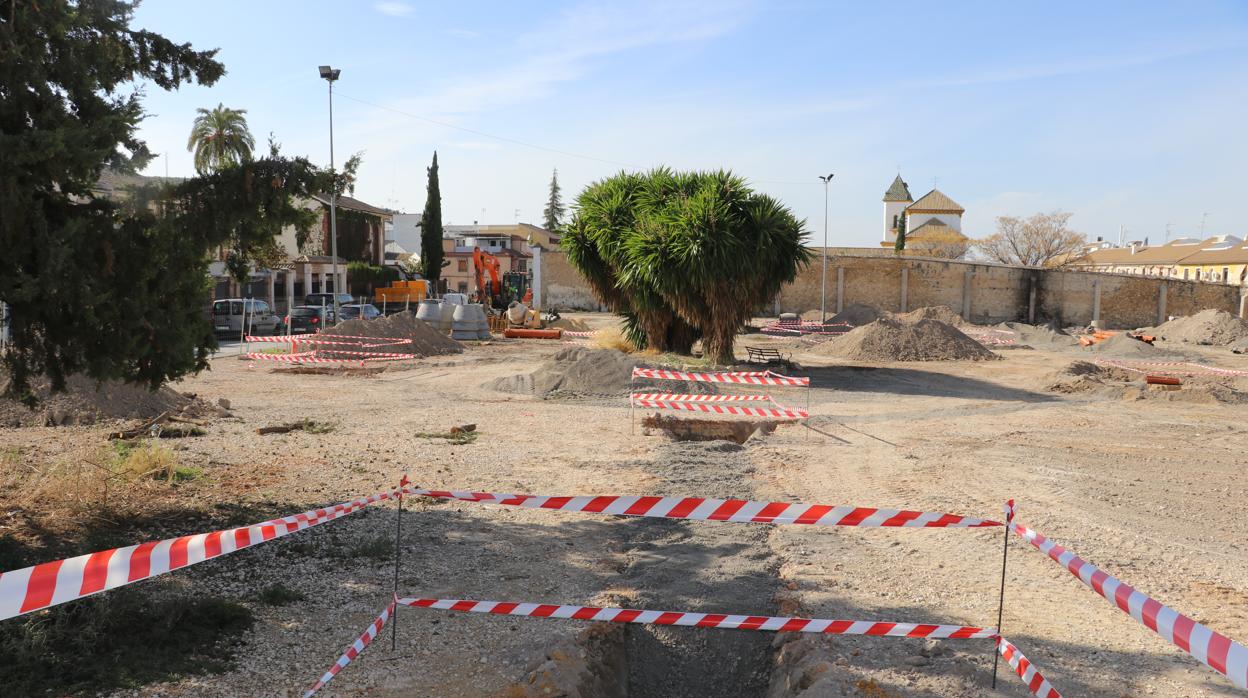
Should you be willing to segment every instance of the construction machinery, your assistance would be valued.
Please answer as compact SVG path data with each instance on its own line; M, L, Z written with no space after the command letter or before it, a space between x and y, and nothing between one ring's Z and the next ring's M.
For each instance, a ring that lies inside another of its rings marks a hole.
M473 254L474 269L476 277L476 282L478 301L487 307L501 310L506 305L503 296L503 286L500 280L500 262L496 256L482 250L478 247L474 247ZM488 284L485 278L487 271L490 278Z

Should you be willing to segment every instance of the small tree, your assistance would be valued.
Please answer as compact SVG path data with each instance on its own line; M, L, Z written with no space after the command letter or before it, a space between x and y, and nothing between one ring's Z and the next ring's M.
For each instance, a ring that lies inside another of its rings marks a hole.
M561 189L557 177L557 167L552 174L548 201L543 213L544 228L552 232L559 232L562 227L562 220L566 210L561 198Z
M905 214L898 216L898 221L896 233L895 248L895 252L899 254L906 248L906 229L907 223Z
M662 350L688 351L696 334L702 336L705 355L718 364L732 364L735 335L745 323L810 261L812 252L802 244L805 224L775 199L751 191L742 179L726 171L683 173L661 168L642 174L624 173L590 185L578 198L576 212L562 243L571 263L584 275L600 300L625 316L633 342Z
M948 259L962 259L970 249L973 243L970 239L951 229L946 229L930 232L926 232L916 237L909 239L907 248L915 255Z
M1078 252L1086 241L1084 236L1068 228L1067 224L1073 213L1056 211L1049 213L1036 214L1026 219L1002 216L996 219L996 233L975 243L975 247L990 260L1004 264L1040 267L1062 264Z
M421 260L422 274L430 283L434 289L439 287L443 257L442 238L443 232L437 155L436 150L433 155L432 164L427 170L427 196L421 222Z

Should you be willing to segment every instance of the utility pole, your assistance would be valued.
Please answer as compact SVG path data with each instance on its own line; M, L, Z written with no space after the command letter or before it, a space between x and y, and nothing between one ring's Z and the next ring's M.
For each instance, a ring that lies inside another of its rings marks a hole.
M1202 217L1200 229L1202 241L1204 238L1206 226L1206 219L1209 214L1206 212L1202 213Z
M827 322L826 303L826 293L828 230L828 192L830 182L834 176L833 172L825 176L819 176L819 179L824 183L825 193L825 212L824 231L822 251L821 297L821 328Z
M335 322L339 319L340 313L338 295L341 291L339 287L339 273L337 247L336 220L337 179L331 185L330 199L332 276L333 276L333 301ZM322 78L327 80L329 84L329 109L330 163L331 173L335 174L334 169L334 144L332 104L333 84L340 76L340 69L333 69L328 65L319 67L319 73Z
M1165 229L1165 235L1164 242L1168 244L1169 237L1170 237L1173 224L1167 221Z

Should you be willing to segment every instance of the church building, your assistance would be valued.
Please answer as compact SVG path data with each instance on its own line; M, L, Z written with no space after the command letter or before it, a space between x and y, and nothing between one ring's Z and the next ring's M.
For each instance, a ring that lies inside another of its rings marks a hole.
M933 189L915 201L905 181L898 175L884 195L884 228L881 246L890 248L895 246L899 226L904 222L907 242L924 238L935 240L948 240L954 238L963 238L961 220L965 210L958 204L937 189Z

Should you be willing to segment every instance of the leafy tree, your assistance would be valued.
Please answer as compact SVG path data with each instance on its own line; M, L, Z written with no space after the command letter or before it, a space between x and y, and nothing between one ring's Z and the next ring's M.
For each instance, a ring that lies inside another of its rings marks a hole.
M273 155L169 186L136 190L123 202L103 198L94 193L104 168L131 174L151 160L150 150L135 134L143 113L139 93L128 86L145 80L167 90L192 80L209 86L225 72L212 51L201 52L147 31L130 29L134 3L112 0L85 2L0 0L0 250L0 295L11 307L12 344L1 360L9 375L7 394L26 397L30 379L46 374L55 390L63 388L66 376L80 371L96 379L121 379L153 386L204 367L215 342L204 309L210 298L207 268L210 253L235 238L232 263L244 265L286 225L307 225L307 214L292 199L335 185L332 177L302 160Z
M907 221L904 213L898 217L895 245L895 251L899 254L906 248L906 233Z
M1056 211L1049 213L1036 214L1026 219L1002 216L996 219L996 233L975 243L975 247L990 260L1004 264L1038 267L1061 265L1078 253L1086 240L1083 235L1072 230L1067 225L1073 213Z
M439 286L443 257L442 238L443 232L437 154L435 150L431 165L427 170L428 175L427 188L427 196L421 222L421 249L422 274L436 290Z
M559 232L563 225L562 221L566 210L561 198L561 189L557 177L557 168L552 172L548 202L543 212L544 220L544 227L551 232Z
M212 110L198 108L186 149L193 152L196 171L202 174L250 160L255 143L248 129L245 116L246 111L227 108L220 104Z
M720 364L732 363L735 335L745 323L809 262L813 253L803 245L804 223L776 200L750 190L742 179L726 171L681 173L660 167L644 174L623 173L589 185L578 197L572 221L561 243L572 265L585 277L599 300L624 316L633 343L665 351L688 351L697 335L702 337L705 356Z

